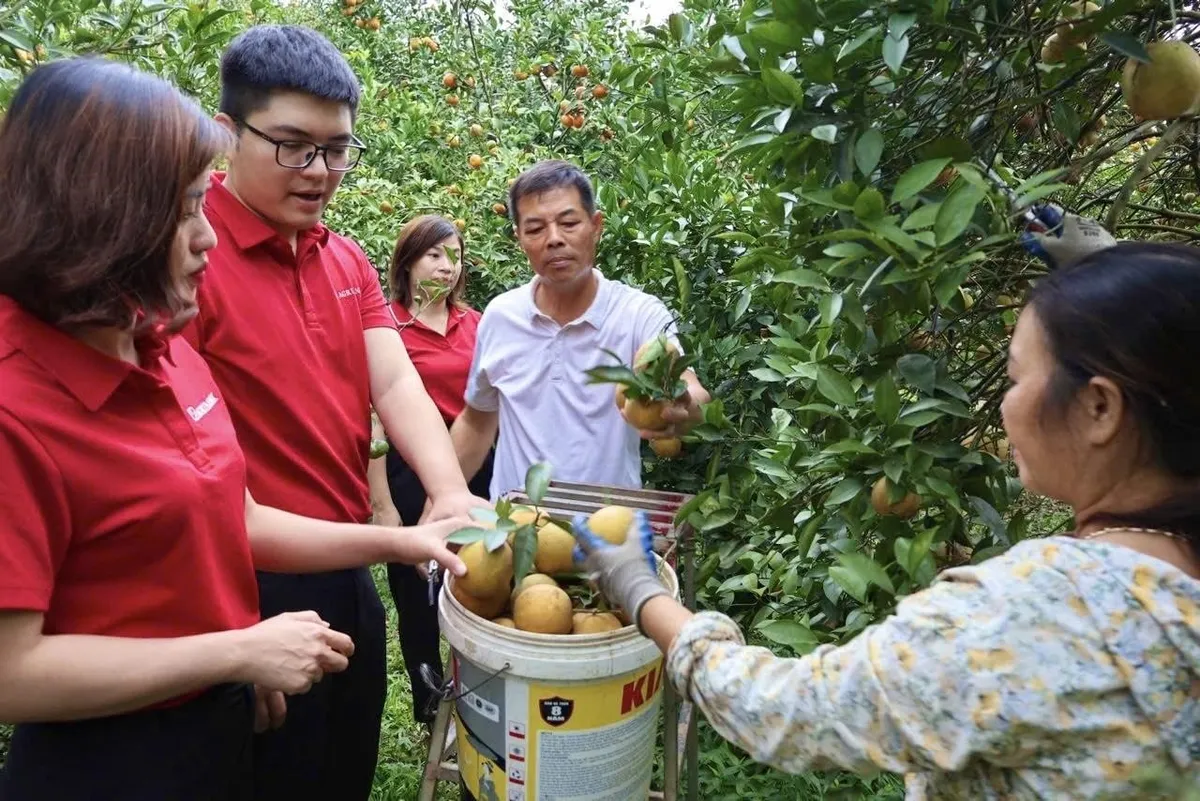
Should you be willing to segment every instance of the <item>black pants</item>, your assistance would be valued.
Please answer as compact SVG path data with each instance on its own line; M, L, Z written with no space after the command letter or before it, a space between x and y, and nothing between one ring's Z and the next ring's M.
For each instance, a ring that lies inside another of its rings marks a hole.
M252 737L253 733L253 690L247 685L221 685L179 706L76 722L26 724L16 727L6 765L0 770L0 800L5 801L233 801L253 801Z
M259 573L260 605L264 619L286 611L314 610L336 630L349 634L356 648L346 671L325 676L307 694L287 697L288 710L284 726L254 737L255 801L330 801L367 801L374 780L383 710L386 697L386 628L385 613L368 568L310 574Z
M438 698L425 682L421 674L421 665L426 664L439 678L443 671L440 649L440 632L436 606L429 605L427 581L410 565L391 563L387 567L389 588L397 611L400 646L412 689L412 704L414 720L419 723L431 724L436 714ZM419 520L427 497L420 480L394 448L385 456L390 494L404 525L415 525ZM480 470L468 484L472 492L484 498L488 497L492 474L494 451L490 451Z

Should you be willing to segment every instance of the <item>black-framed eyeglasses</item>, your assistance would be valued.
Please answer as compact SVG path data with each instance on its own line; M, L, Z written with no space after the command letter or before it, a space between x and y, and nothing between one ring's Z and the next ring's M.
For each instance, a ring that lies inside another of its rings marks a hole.
M341 144L318 145L312 142L300 140L277 139L242 121L241 125L260 138L276 146L276 161L279 166L291 169L303 169L309 166L319 153L321 154L329 171L346 172L356 167L366 146L355 138L353 142Z

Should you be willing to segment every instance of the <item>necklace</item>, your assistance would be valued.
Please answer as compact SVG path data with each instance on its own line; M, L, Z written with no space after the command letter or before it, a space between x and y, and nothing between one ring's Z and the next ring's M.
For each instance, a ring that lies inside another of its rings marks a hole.
M1120 526L1118 527L1108 527L1086 535L1078 536L1078 539L1085 540L1090 540L1101 536L1118 533L1131 533L1157 535L1191 544L1191 539L1184 535L1174 532L1158 529L1143 528L1126 526Z

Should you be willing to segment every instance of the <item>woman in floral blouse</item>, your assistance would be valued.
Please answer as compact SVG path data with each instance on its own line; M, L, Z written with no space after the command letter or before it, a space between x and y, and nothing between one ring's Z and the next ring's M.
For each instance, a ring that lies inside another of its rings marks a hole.
M1029 490L1070 504L1076 515L1075 533L1020 542L1000 557L943 572L930 588L902 600L894 614L841 647L823 646L799 659L778 658L763 648L747 646L734 622L715 612L692 614L666 595L639 548L648 537L643 520L620 549L597 540L578 518L576 535L608 598L633 613L641 630L663 648L676 690L698 704L717 731L758 760L789 772L839 768L866 774L881 770L905 774L908 799L1137 798L1134 770L1143 766L1186 774L1196 771L1200 751L1200 497L1200 249L1154 244L1118 244L1056 271L1038 283L1016 327L1009 353L1010 386L1003 403L1004 424L1021 480Z

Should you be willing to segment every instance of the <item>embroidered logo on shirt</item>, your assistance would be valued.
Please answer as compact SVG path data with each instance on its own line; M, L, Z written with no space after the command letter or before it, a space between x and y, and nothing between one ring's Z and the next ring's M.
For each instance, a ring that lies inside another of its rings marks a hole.
M215 394L210 392L205 399L195 406L189 406L186 410L189 415L194 422L198 422L210 412L218 404L218 399Z
M350 296L361 295L361 288L357 287L353 287L338 291L336 295L339 300Z

